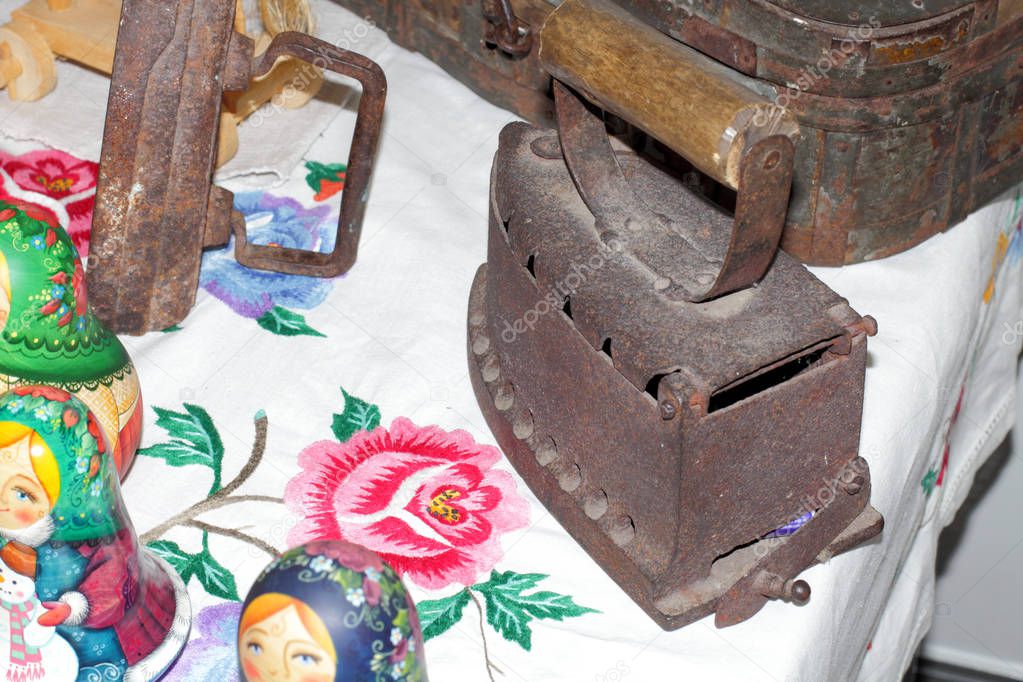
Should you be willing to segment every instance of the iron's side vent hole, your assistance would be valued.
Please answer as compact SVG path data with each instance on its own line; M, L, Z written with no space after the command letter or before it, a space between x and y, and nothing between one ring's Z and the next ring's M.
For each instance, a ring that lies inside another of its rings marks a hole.
M651 396L655 401L659 399L658 392L659 384L663 378L667 376L667 374L655 374L648 382L645 388L645 392Z
M711 396L708 407L708 413L724 409L749 398L757 394L784 383L818 364L828 347L824 347L795 358L782 364L775 368L734 384L716 392Z
M503 228L506 233L510 232L509 231L510 225L510 219L504 219L502 222Z
M604 354L613 359L612 348L612 340L610 337L605 339L602 345L601 349Z
M569 319L573 319L571 307L571 296L566 296L562 309L564 313Z
M535 271L535 254L531 254L528 258L526 265L526 268L532 277L535 279L536 276Z

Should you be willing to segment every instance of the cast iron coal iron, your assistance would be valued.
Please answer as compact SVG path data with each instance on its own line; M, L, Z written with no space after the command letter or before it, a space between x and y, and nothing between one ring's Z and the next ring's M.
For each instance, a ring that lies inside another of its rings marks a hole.
M880 533L884 521L870 505L870 470L858 453L867 339L877 327L790 257L777 250L791 184L795 131L788 125L742 129L756 98L737 105L723 91L714 98L739 112L724 129L726 143L703 170L737 187L734 216L703 198L645 154L609 139L601 112L563 84L555 82L558 132L514 122L503 130L492 174L488 258L476 275L469 305L469 366L478 401L500 445L532 490L597 563L664 629L675 629L715 612L719 627L749 619L772 597L802 604L811 594L800 572ZM613 111L617 104L587 89L586 97ZM698 60L679 67L701 69L708 65Z
M236 0L123 0L105 127L88 266L88 286L97 315L115 332L135 334L166 328L185 318L195 301L203 248L224 247L234 235L236 260L247 267L299 275L334 277L346 272L355 262L386 96L386 77L377 62L303 33L287 31L276 35L262 56L254 58L254 41L235 30ZM265 75L283 57L294 57L311 65L292 79L297 90L318 66L358 81L362 89L347 167L345 190L331 253L249 242L242 215L233 209L233 193L212 183L223 94L247 89L253 77Z

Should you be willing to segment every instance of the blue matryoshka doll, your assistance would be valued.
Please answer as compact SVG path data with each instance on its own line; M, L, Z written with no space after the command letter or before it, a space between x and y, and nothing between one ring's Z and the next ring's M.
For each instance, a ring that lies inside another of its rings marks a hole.
M285 682L427 682L421 632L414 605L398 575L375 553L356 545L339 541L316 541L290 550L263 570L246 598L239 627L239 658L243 679L252 682L271 680Z
M104 434L85 404L62 389L50 386L22 386L0 396L0 539L16 551L0 552L0 673L12 680L35 669L52 682L80 682L93 679L139 681L154 680L162 674L184 646L190 625L190 605L180 577L165 563L140 546L121 497L119 481ZM4 593L3 588L16 585L17 589Z

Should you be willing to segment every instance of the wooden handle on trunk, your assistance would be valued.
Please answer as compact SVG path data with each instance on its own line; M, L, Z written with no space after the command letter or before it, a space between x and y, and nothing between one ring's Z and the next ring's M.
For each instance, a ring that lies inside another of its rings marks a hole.
M738 188L742 155L761 139L778 134L796 139L799 128L793 116L747 86L755 81L743 76L655 30L609 0L567 0L550 14L540 33L539 57L545 69L594 103L641 128L693 163L697 168L733 188Z

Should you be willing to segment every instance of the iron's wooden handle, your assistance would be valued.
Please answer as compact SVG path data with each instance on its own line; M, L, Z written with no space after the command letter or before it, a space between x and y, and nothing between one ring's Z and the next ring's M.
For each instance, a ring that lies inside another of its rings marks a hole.
M269 72L279 58L289 56L357 80L362 87L357 118L348 160L344 190L333 251L327 253L270 245L257 245L248 242L243 221L237 215L232 227L236 240L236 259L247 267L293 274L332 277L345 273L355 262L368 193L368 187L380 133L387 86L385 75L378 64L365 56L339 48L305 34L285 31L275 37L253 71L256 76Z
M658 32L609 0L567 0L551 13L540 33L540 62L555 78L573 87L590 101L636 125L689 160L702 171L736 190L739 186L741 161L745 152L762 140L779 134L795 139L799 126L791 115L745 85L752 82L722 65Z

